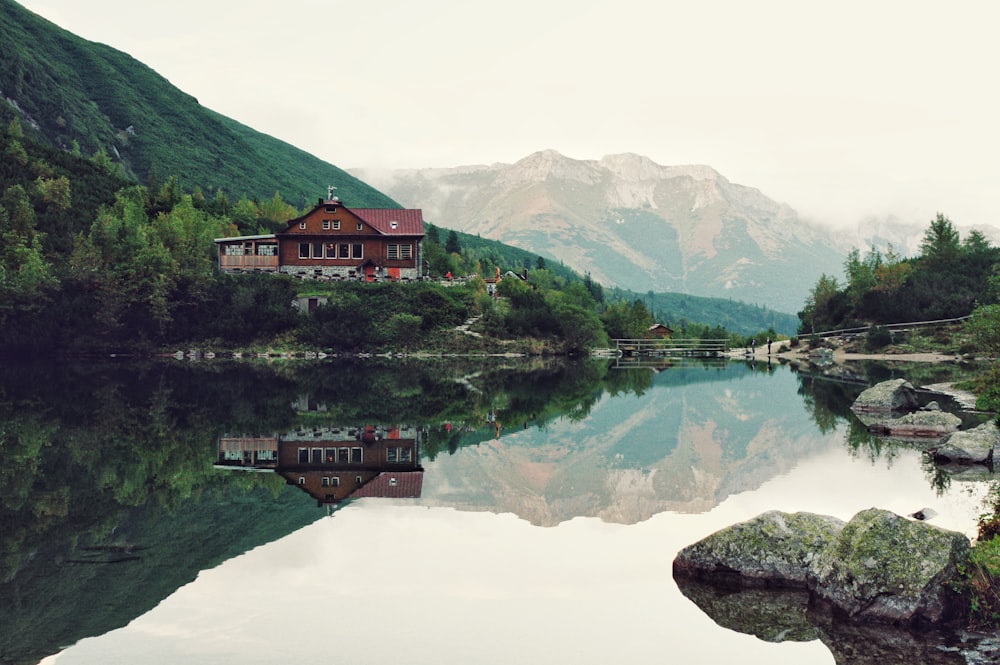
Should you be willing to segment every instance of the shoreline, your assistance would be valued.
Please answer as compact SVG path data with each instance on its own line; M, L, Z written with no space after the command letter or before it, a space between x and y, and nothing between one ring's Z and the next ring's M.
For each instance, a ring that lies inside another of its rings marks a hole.
M938 363L959 362L969 359L960 355L935 352L893 353L866 353L847 351L838 348L833 350L831 354L826 357L836 363L865 360ZM757 360L767 360L767 358L800 362L810 360L809 351L801 348L791 349L788 340L783 340L774 344L775 348L769 355L765 346L759 347L751 354L747 348L743 347L729 351L725 356L733 359L750 358Z

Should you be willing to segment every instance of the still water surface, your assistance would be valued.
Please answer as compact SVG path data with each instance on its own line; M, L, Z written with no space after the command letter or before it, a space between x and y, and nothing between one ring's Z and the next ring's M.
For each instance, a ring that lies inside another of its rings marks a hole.
M172 442L164 423L193 438L196 473L207 488L175 487L147 468L142 482L162 483L167 506L143 494L114 498L121 510L109 523L97 522L54 558L71 575L94 575L94 584L70 590L64 620L71 622L102 605L135 604L136 609L56 645L5 643L13 656L62 665L108 663L250 663L309 662L459 664L658 662L669 663L835 663L834 652L821 640L767 641L722 627L679 591L670 572L677 551L715 530L771 510L823 512L843 519L872 506L906 514L925 507L936 510L935 524L973 535L985 484L940 479L926 466L920 451L867 438L846 407L866 382L818 379L782 367L727 363L681 363L658 371L554 367L444 368L415 380L391 369L327 366L305 376L256 370L248 380L230 384L223 368L191 377L157 369L141 372L149 399L135 397L126 368L115 368L125 411L160 409L159 424L137 426L140 447ZM266 461L257 474L226 466L219 442L238 428L258 426L255 436L364 424L389 432L416 430L422 482L414 498L367 497L323 505ZM273 525L235 551L213 550L204 563L184 553L200 543L184 545L165 560L155 555L192 533L214 533L236 526L240 535L264 523ZM7 612L46 574L23 570L0 588ZM247 405L213 403L205 414L176 396L187 390L237 394ZM136 557L106 554L83 566L85 542L135 545ZM133 461L184 470L174 451L154 462L137 456ZM101 590L104 579L136 576L125 591ZM195 567L163 590L153 581L176 570ZM361 375L365 379L345 388L329 378ZM53 618L39 611L32 623ZM271 483L262 495L253 484ZM441 404L428 396L446 394Z

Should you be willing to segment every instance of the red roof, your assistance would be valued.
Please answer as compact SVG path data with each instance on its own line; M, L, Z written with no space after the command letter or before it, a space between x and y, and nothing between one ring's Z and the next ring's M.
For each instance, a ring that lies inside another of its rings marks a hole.
M368 482L351 494L351 498L371 497L394 498L417 498L421 497L423 471L403 471L401 472L383 472Z
M424 235L422 209L400 209L378 208L363 209L347 208L353 213L380 232L387 235Z

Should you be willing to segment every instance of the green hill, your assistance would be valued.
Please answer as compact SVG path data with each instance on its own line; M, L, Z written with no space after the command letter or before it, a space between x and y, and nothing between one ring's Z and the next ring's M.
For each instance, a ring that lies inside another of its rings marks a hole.
M278 191L284 200L300 208L313 203L333 183L345 204L362 207L397 206L394 201L344 171L286 143L263 134L201 106L198 101L134 58L107 46L81 39L9 0L0 1L0 91L9 103L0 105L0 118L5 123L17 115L38 141L70 151L75 143L86 156L102 151L120 166L124 175L148 185L175 175L186 190L199 187L207 193L221 189L234 200L244 195L265 200Z

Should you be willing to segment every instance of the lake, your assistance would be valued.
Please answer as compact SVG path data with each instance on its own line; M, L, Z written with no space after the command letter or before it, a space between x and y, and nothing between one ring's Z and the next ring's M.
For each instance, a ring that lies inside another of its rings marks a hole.
M679 588L670 572L677 551L714 531L772 509L817 512L845 519L874 506L905 514L930 507L934 524L973 536L990 476L950 477L939 472L913 446L871 437L848 408L869 383L901 375L920 386L954 378L955 366L853 365L832 373L759 362L678 360L651 367L621 368L615 362L444 358L427 360L236 362L98 362L67 365L8 363L0 372L0 493L4 536L0 552L0 661L22 663L264 663L324 660L362 664L689 662L696 663L861 663L885 650L906 662L962 662L918 637L891 630L858 631L806 620L795 596L776 615L770 600L729 608L739 598Z

